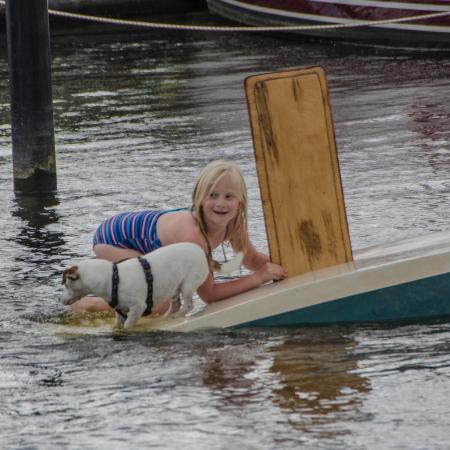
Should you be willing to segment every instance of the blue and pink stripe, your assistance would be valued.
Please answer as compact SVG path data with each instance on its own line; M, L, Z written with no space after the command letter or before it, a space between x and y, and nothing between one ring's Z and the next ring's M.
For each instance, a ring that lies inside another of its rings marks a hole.
M94 235L93 242L93 246L101 243L123 248L134 249L144 254L152 251L158 248L162 245L158 236L156 225L159 218L162 214L183 209L160 210L155 211L151 210L145 210L141 211L120 213L107 219L99 226Z

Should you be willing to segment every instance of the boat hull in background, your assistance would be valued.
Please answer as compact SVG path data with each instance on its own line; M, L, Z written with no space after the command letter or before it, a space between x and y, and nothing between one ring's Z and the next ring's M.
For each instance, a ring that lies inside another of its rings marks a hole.
M248 25L263 26L324 25L342 24L347 27L334 29L325 27L320 29L291 31L289 33L303 34L317 37L360 41L366 43L381 43L420 46L446 46L450 48L450 5L448 1L422 1L356 0L207 0L210 12L233 21ZM368 22L413 17L426 14L443 13L448 13L448 15L433 18L372 26L354 26L363 20Z

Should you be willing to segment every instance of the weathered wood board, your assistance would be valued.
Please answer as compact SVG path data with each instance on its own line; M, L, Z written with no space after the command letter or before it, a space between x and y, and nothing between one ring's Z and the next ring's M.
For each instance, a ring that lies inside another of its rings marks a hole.
M321 67L303 69L252 76L245 79L245 84L255 155L271 256L272 260L287 268L291 276L351 261L352 255L335 141L333 123L325 74Z

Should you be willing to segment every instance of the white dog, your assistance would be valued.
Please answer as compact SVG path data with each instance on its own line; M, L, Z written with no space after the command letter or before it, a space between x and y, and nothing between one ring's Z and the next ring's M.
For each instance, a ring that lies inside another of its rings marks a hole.
M63 274L64 290L60 301L68 306L87 294L93 294L104 298L116 311L116 326L130 327L135 325L144 313L150 313L152 306L162 303L167 299L171 299L170 313L178 312L184 315L193 308L192 298L194 293L207 278L209 271L206 255L201 247L192 243L178 243L160 248L139 258L134 258L115 264L105 260L97 259L85 260L65 270ZM232 260L222 265L220 273L229 273L239 268L242 262L243 255L240 251ZM179 297L180 293L182 298L180 307ZM146 264L150 265L149 269Z

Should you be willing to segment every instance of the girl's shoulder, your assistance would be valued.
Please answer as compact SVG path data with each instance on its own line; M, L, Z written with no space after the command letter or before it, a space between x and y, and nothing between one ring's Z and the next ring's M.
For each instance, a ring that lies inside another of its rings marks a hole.
M179 224L181 233L180 240L184 242L191 242L195 243L199 245L203 248L206 248L205 240L201 232L197 222L190 211L188 211L182 216L180 216L180 220Z
M168 210L159 218L159 222L164 223L170 226L172 225L176 227L185 226L189 228L196 225L195 221L190 210L186 209L179 209L175 210Z
M158 232L161 240L165 245L178 242L190 242L198 244L203 248L205 248L206 244L197 223L189 210L172 211L170 214L164 214L158 221Z

